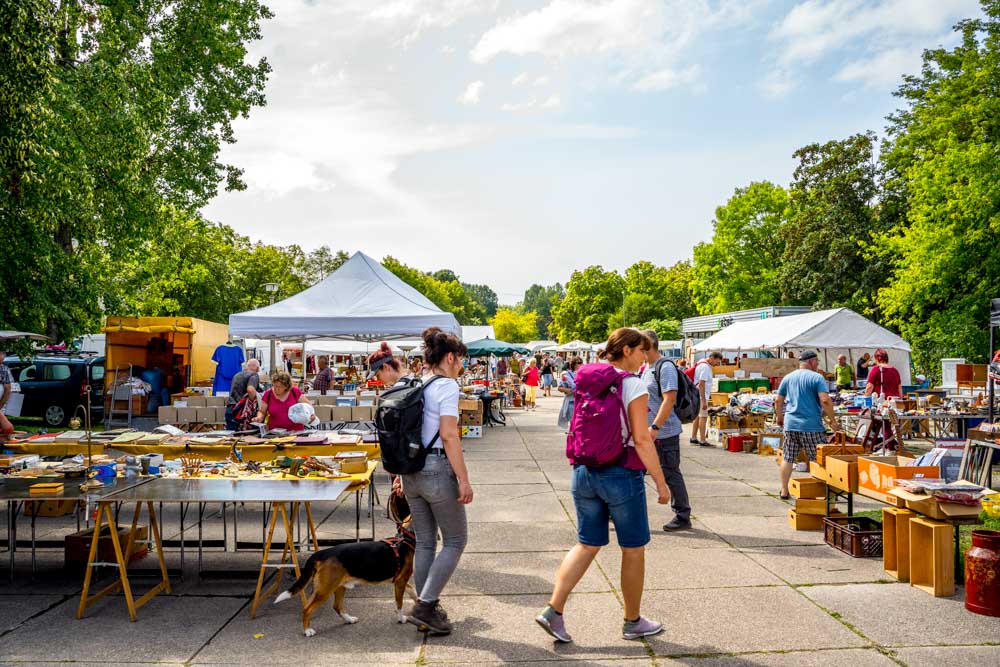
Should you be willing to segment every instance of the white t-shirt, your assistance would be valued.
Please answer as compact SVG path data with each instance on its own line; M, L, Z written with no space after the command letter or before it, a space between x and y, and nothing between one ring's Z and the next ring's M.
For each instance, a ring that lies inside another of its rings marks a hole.
M442 416L459 417L459 387L456 381L449 378L442 377L437 379L424 390L424 407L422 429L422 442L425 447L429 446L434 437L438 433ZM439 436L433 447L443 447L443 443ZM434 376L426 376L423 381L427 384Z
M641 378L635 375L631 375L624 378L622 383L623 401L627 412L631 402L644 396L648 396L648 388ZM622 430L622 435L623 439L628 435L629 431L623 417ZM625 446L635 446L634 439L630 439ZM618 371L624 373L625 371Z
M712 391L713 379L714 375L711 364L706 361L704 362L699 362L696 368L694 382L696 386L703 380L705 381L704 396L705 401L710 400Z

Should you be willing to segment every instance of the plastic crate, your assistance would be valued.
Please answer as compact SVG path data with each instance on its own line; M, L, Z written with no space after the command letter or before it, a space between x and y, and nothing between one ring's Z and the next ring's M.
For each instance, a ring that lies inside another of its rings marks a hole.
M850 516L850 517L824 518L824 539L827 544L855 558L870 557L881 557L883 553L883 535L881 522L868 517Z

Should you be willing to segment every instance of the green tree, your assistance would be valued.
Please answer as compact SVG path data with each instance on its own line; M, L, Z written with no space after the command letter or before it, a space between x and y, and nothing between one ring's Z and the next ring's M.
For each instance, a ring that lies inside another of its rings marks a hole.
M488 286L484 284L468 284L463 282L461 285L469 297L481 305L487 318L491 318L496 314L499 307L499 302L497 294Z
M605 339L609 333L609 321L614 313L620 313L626 287L624 278L615 271L607 272L600 266L592 266L580 271L574 271L566 286L566 295L554 308L552 330L561 344L576 339L592 342Z
M318 283L334 272L351 257L345 250L339 250L334 253L326 244L307 254L303 269L307 281L310 285Z
M497 340L515 343L522 343L531 341L537 333L537 324L538 314L532 311L523 312L515 309L507 308L499 308L494 316L489 320L489 324L493 326Z
M100 284L114 264L127 263L149 237L158 235L178 210L193 214L214 196L223 182L227 189L242 189L239 168L219 162L220 145L235 142L231 121L264 103L263 89L269 69L267 62L249 60L246 45L260 38L260 22L272 14L256 0L219 3L200 0L155 0L140 3L87 0L29 0L0 3L0 100L2 140L0 144L0 235L19 240L8 256L0 285L10 306L1 313L4 326L44 331L60 340L95 324L100 315Z
M893 184L906 200L906 224L888 231L881 239L880 254L892 261L892 276L878 292L878 302L887 318L913 346L916 368L937 377L940 357L961 356L977 362L985 361L987 350L988 298L1000 296L1000 144L1000 91L995 84L1000 78L1000 0L982 2L985 18L960 22L956 28L962 39L956 48L925 50L921 75L907 77L896 93L905 105L890 118L889 139L882 154L889 170L899 179Z
M562 284L556 283L550 286L542 286L534 283L526 290L522 302L522 306L525 310L537 312L538 316L537 338L545 341L550 334L550 330L553 320L553 310L555 306L566 294Z
M694 266L691 287L699 312L709 314L778 304L780 298L779 269L785 246L781 231L789 217L789 195L781 186L763 180L736 190L733 196L723 205L716 208L712 240L695 246L693 253Z
M668 340L678 340L682 338L681 323L679 320L667 319L653 319L634 326L640 330L649 329L656 331L658 337L661 341Z
M817 308L848 306L863 313L876 316L875 295L884 282L886 273L866 260L866 251L875 236L883 230L874 205L879 192L876 180L878 170L874 156L875 136L870 131L843 140L805 146L794 153L799 162L791 188L789 223L783 227L784 252L779 277L785 303L811 305Z
M645 295L652 298L655 303L655 309L648 305L648 301L643 299L630 304L626 298L626 319L629 323L657 318L680 319L696 314L691 289L692 274L690 262L679 262L668 268L655 265L648 261L642 260L627 268L625 274L626 288L630 296L635 295Z

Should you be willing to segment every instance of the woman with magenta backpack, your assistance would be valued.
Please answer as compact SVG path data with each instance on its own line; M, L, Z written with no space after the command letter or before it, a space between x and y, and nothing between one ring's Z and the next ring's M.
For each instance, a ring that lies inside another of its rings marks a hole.
M572 642L563 613L570 593L586 572L601 548L609 543L609 519L613 523L621 551L621 588L624 600L623 639L633 640L661 633L664 626L639 615L644 582L644 548L650 537L645 491L644 475L647 470L655 482L660 505L669 503L670 495L648 427L648 390L636 373L644 361L651 342L636 329L621 328L613 332L599 356L610 363L581 366L575 377L577 394L567 442L567 454L573 467L572 492L577 516L578 542L565 557L556 575L556 583L548 606L536 619L537 623L559 642ZM622 418L624 412L628 415L627 423Z

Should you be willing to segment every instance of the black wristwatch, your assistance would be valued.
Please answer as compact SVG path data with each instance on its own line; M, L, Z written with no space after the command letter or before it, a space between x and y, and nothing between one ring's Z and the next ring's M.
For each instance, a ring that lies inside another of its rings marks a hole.
M650 428L656 431L659 431L661 427L656 425L655 423L650 425Z

